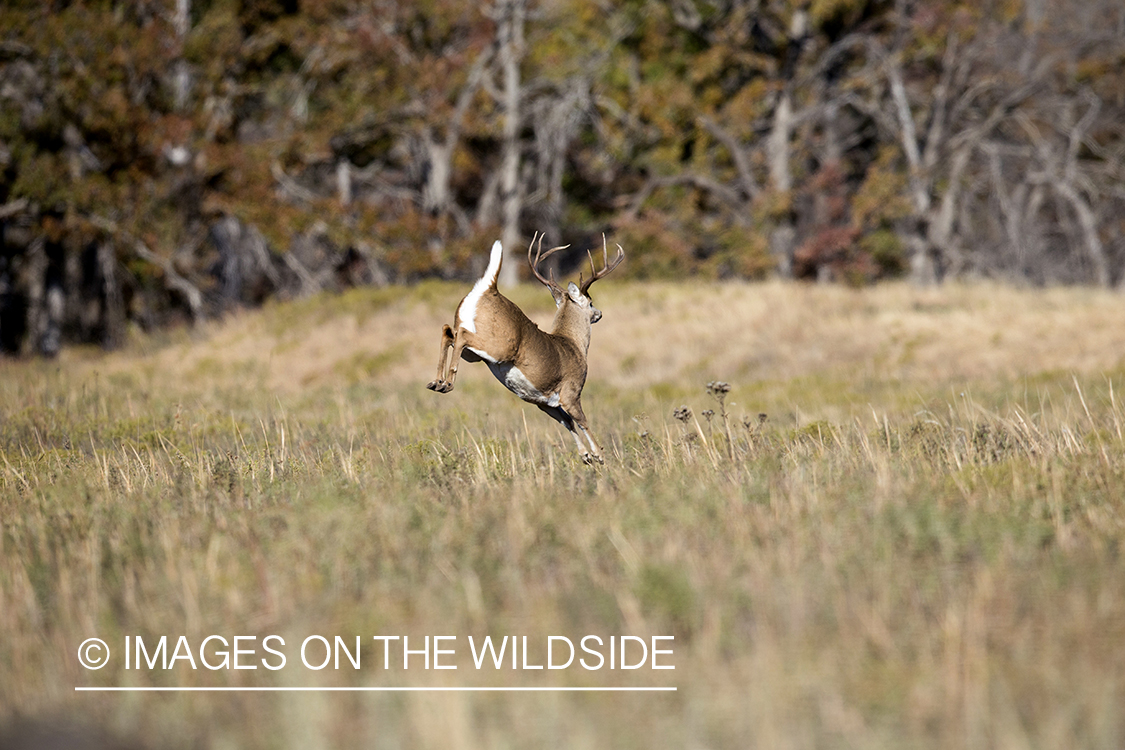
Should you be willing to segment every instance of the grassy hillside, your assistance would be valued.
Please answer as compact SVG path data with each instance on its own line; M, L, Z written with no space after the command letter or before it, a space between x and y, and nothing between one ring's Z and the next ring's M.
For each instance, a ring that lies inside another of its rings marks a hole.
M605 467L583 467L562 429L504 391L481 365L466 365L449 396L423 389L435 370L439 331L466 288L447 285L350 292L242 314L212 328L135 339L120 353L67 350L58 361L0 361L0 730L27 732L27 721L67 722L153 747L980 747L1105 748L1125 744L1125 458L1125 337L1121 297L1084 290L1023 291L993 286L955 286L925 291L891 284L868 290L786 285L616 285L601 290L584 405L609 456ZM528 636L531 664L542 664L547 636L674 635L669 671L474 669L466 637ZM124 669L124 637L186 636L192 647L212 635L283 636L289 661L281 670ZM673 693L74 693L74 686L677 686ZM397 648L386 671L374 635L457 635L454 671L402 669ZM363 668L308 670L299 663L299 643L311 634L363 638ZM74 658L80 642L96 634L115 652L107 668L89 672ZM549 294L528 286L510 295L545 326L551 314ZM716 379L731 384L723 403L706 389Z

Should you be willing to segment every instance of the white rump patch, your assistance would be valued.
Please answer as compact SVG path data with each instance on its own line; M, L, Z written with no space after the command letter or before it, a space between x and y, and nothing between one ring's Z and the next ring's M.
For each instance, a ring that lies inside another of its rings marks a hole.
M498 239L492 246L489 264L483 276L477 281L472 289L462 301L458 309L461 328L476 333L475 320L476 307L484 292L495 284L502 263L503 251L501 243ZM476 352L487 360L492 359L481 353Z

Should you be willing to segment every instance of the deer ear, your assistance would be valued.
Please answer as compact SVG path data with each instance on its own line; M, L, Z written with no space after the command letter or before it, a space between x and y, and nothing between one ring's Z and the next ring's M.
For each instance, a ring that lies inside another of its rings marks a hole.
M568 294L572 301L580 304L583 296L578 286L571 282L570 282L567 289Z

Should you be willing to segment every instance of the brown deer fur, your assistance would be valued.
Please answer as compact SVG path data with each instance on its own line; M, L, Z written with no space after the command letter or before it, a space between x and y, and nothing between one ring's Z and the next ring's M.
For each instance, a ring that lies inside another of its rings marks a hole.
M487 271L458 305L453 326L443 325L437 376L426 388L445 394L454 388L459 361L485 362L498 380L521 399L535 405L570 431L585 462L603 462L601 449L589 430L580 399L587 373L587 358L591 325L599 320L602 314L592 303L588 295L589 284L612 271L625 257L621 248L611 264L603 246L604 267L595 271L591 255L592 278L580 287L571 282L565 290L539 274L537 265L552 253L563 248L554 248L543 254L541 250L532 259L532 246L528 252L528 259L534 275L551 290L558 308L550 331L545 333L495 287L503 256L500 242L494 242Z

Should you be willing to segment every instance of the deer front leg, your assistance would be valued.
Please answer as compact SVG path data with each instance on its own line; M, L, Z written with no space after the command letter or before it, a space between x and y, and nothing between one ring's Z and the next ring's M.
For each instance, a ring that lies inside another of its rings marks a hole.
M583 462L588 464L592 462L587 448L583 443L581 438L570 415L558 407L554 407L542 404L535 404L539 409L563 425L570 433L574 439L579 452L581 453Z
M572 429L579 443L579 449L584 452L583 459L587 464L595 461L600 464L604 464L601 448L588 428L588 424L580 402L580 394L576 394L571 398L564 398L560 400L560 405L572 419L576 429ZM579 439L579 432L585 440L589 448L588 452Z
M429 389L443 393L452 388L451 384L446 389L447 379L447 371L449 364L449 355L454 343L454 338L452 330L449 325L443 325L439 358L436 378L425 386Z
M604 461L601 449L594 437L585 424L579 424L578 428L590 446L590 454L593 460L600 464L604 464Z
M581 455L583 463L590 464L594 462L604 463L599 447L585 428L577 425L577 421L572 415L562 408L549 406L541 404L536 404L539 409L553 418L568 429L575 441L578 450ZM582 442L585 435L586 442Z

